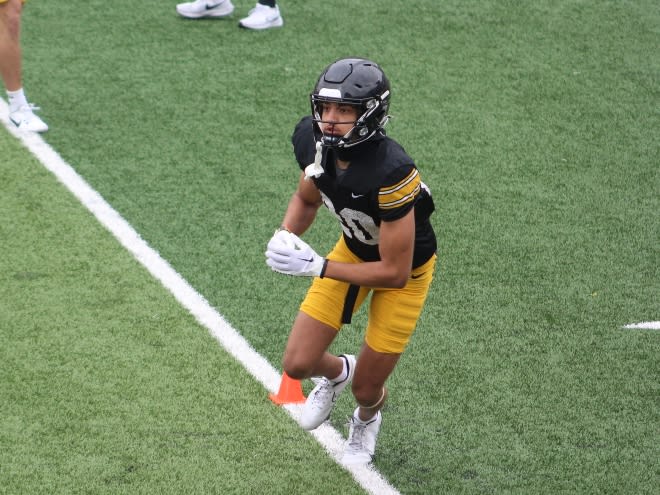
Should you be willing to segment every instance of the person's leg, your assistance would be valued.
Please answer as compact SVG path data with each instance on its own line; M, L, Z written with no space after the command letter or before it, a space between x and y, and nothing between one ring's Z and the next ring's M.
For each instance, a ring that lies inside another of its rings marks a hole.
M382 419L381 410L387 397L385 383L395 367L401 354L377 352L365 344L360 352L353 381L352 391L358 405L349 421L349 432L347 445L342 458L342 462L347 465L367 464L373 460L375 454L377 439Z
M335 377L340 373L343 365L341 358L326 351L338 333L336 329L302 312L299 312L289 336L283 359L283 369L292 378L301 380L315 376Z
M361 350L352 384L353 393L360 408L360 418L366 420L374 416L382 407L386 398L385 382L394 369L415 330L432 281L436 260L435 256L427 262L414 270L406 286L400 289L377 289L373 291L369 311L369 320L365 336L365 344Z
M283 359L283 366L285 373L291 377L300 380L313 377L320 377L315 386L308 396L301 412L300 423L305 430L313 430L322 424L330 415L338 397L350 382L355 368L355 356L336 356L326 351L337 334L338 330L301 311L298 315L291 331Z
M20 40L20 30L22 7L22 0L7 0L0 3L0 75L5 85L9 106L9 115L10 119L18 129L37 132L44 132L48 130L48 125L32 112L38 108L29 104L25 95L22 85L22 66Z
M357 360L357 364L352 383L352 391L358 405L359 417L362 421L367 421L375 416L382 408L387 397L385 383L399 361L401 354L377 352L364 344Z
M21 72L20 24L22 5L22 0L8 0L0 4L0 73L7 91L14 92L22 89Z
M398 362L402 353L377 351L365 342L358 357L356 368L352 383L352 391L358 405L349 421L349 432L347 444L342 457L342 462L347 465L358 465L371 463L375 454L377 439L382 421L381 411L387 398L387 391L385 384Z
M343 458L344 464L365 464L372 461L375 453L376 443L382 419L381 411L387 398L386 382L396 366L414 331L425 301L433 276L435 256L424 265L414 270L408 283L403 289L377 289L373 291L369 312L369 319L363 347L360 353L352 383L352 391L358 405L350 421L349 439Z
M283 366L286 373L293 378L303 379L313 377L319 377L314 388L308 396L301 414L300 424L304 429L311 430L321 425L330 415L338 397L351 381L355 370L355 356L349 354L336 356L327 351L343 324L350 322L351 317L367 296L370 290L332 279L316 277L313 281L303 302L290 334L283 358ZM341 237L327 258L339 261L356 262L355 258Z

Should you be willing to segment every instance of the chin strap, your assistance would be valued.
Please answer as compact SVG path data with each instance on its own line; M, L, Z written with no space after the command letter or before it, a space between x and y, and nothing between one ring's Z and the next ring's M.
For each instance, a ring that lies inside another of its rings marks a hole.
M305 168L305 179L315 178L319 176L324 173L323 168L321 164L322 158L322 146L319 140L316 144L316 152L314 162Z

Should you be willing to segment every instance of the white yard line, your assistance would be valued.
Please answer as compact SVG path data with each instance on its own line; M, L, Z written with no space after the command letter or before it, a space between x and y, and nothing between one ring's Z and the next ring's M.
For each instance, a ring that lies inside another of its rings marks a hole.
M647 321L649 322L644 322L628 324L623 327L625 329L643 329L656 330L660 330L660 321Z
M51 172L146 269L170 291L181 305L190 312L247 371L271 393L278 392L281 374L243 338L201 295L152 248L147 244L126 220L116 211L68 164L47 144L39 134L20 132L8 121L8 108L6 102L0 98L0 119L6 128ZM343 466L368 493L375 495L395 495L400 493L373 467L351 467ZM344 440L338 431L326 423L311 433L336 462L340 463ZM294 420L299 421L301 406L285 405L286 409ZM268 400L266 392L263 400Z

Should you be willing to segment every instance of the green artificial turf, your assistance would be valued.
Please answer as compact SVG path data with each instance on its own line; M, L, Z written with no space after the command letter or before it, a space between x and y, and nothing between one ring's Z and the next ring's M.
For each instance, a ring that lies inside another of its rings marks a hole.
M288 332L309 281L278 276L264 264L265 244L279 223L299 173L288 141L296 121L309 110L308 96L321 69L337 58L355 54L379 61L392 82L392 119L387 130L415 160L435 197L439 256L436 278L417 332L389 383L390 395L379 440L376 466L401 493L652 494L660 482L660 331L623 329L624 324L660 320L660 169L659 136L660 126L660 7L651 1L437 2L281 0L284 28L258 32L237 29L237 20L253 6L237 0L233 19L189 21L177 17L172 2L89 1L28 2L23 19L25 88L51 129L44 138L269 361L278 367ZM71 200L2 133L0 152L20 155L27 164L2 164L2 289L2 352L2 411L0 479L11 465L11 488L61 487L61 491L124 492L219 493L225 479L232 493L273 493L295 479L301 484L285 493L346 493L359 490L285 414L263 402L263 391ZM324 210L305 237L320 253L330 249L340 232L333 219ZM357 353L366 318L363 312L339 336L332 350ZM234 403L237 393L225 383L237 383L242 406L253 411L227 413L238 423L230 429L214 413ZM331 422L341 431L355 403L347 392L339 401ZM111 396L97 404L99 390Z

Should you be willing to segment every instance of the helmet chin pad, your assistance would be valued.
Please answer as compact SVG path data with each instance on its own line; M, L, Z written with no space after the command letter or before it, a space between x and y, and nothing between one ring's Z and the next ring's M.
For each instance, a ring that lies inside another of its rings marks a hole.
M323 146L330 147L336 147L340 145L340 141L342 140L342 136L333 135L329 135L323 134L321 138L321 142Z
M350 146L351 141L351 137L357 130L355 124L347 133L343 135L333 134L326 134L319 130L320 140L323 146L328 147L346 147ZM314 119L313 120L318 128L321 128L320 124L325 121Z

